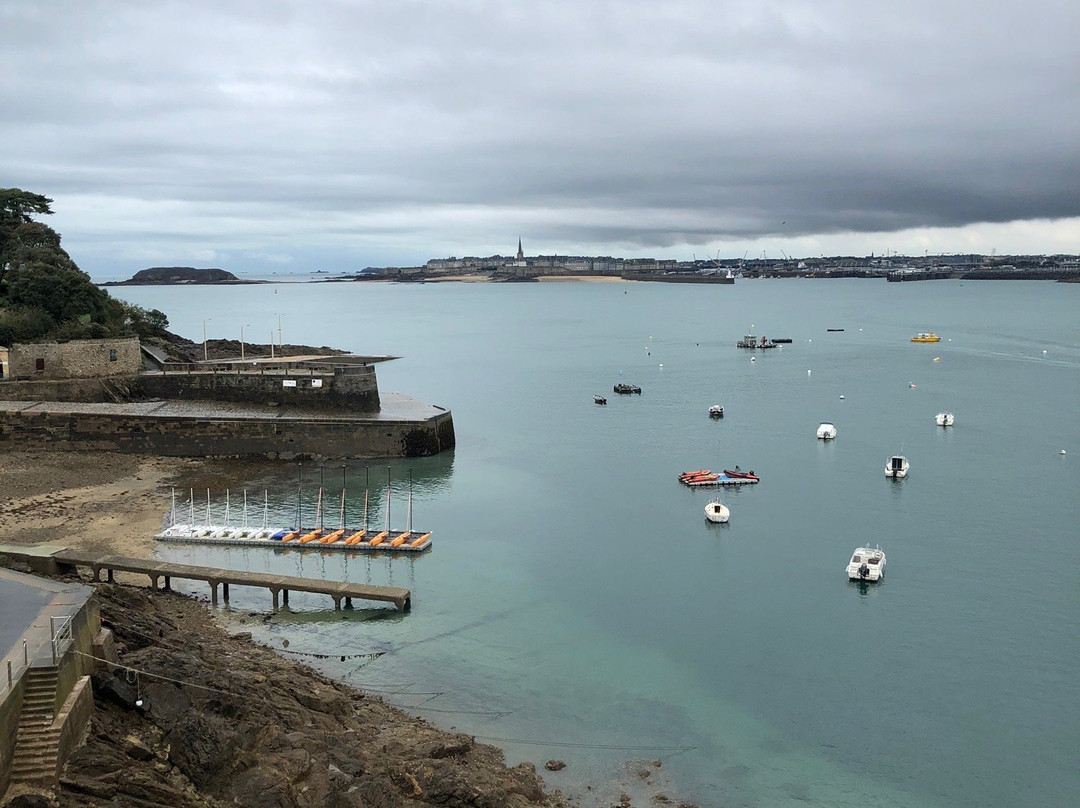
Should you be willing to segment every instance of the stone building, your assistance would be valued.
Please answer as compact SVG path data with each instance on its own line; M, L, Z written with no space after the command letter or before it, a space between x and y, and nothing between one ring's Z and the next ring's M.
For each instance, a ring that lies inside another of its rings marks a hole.
M139 340L135 338L122 339L76 340L63 343L16 343L11 346L9 360L9 377L17 379L62 379L95 378L138 375L142 366L142 356Z

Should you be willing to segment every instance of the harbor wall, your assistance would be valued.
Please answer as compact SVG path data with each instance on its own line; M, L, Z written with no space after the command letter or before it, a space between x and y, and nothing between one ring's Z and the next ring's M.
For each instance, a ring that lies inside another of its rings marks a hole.
M287 373L280 372L232 371L131 375L126 377L57 379L8 379L0 382L0 400L106 403L152 399L222 401L350 413L374 413L381 409L375 367L364 365L328 371L300 369Z
M127 381L136 397L177 400L202 400L265 404L288 407L293 406L324 411L379 412L380 404L376 374L374 366L364 365L335 370L331 373L305 369L298 369L287 374L246 372L172 373L145 375Z
M103 451L181 457L262 457L288 460L299 458L409 457L428 456L454 447L455 437L451 412L445 410L431 418L413 420L311 415L307 417L207 417L52 411L0 410L0 450L32 450Z
M111 377L138 374L143 360L138 338L106 340L75 340L64 343L16 343L11 346L9 358L9 375L16 378L38 378L55 379Z
M22 706L23 697L25 690L25 680L21 675L13 681L11 687L6 687L6 678L2 698L0 698L0 796L6 791L9 785L13 759L17 739L18 721ZM0 675L7 676L6 671L1 671Z

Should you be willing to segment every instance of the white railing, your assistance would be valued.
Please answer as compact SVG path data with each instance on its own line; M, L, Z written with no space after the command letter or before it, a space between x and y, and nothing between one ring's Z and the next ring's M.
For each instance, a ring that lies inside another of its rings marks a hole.
M54 666L74 641L72 623L73 615L63 617L50 616L50 626L52 659Z

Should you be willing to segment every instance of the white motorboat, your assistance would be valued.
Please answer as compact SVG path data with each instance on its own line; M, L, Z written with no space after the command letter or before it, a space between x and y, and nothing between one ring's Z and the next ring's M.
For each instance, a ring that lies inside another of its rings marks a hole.
M905 478L908 473L910 465L905 456L897 455L890 458L885 467L885 476L895 478Z
M715 419L722 418L724 417L724 408L719 405L714 405L710 407L708 412L709 416Z
M858 547L854 551L846 569L849 579L860 581L877 581L883 578L886 561L885 555L880 547Z
M816 436L819 439L828 440L835 439L837 432L836 427L830 423L822 422L817 429Z
M730 511L728 507L722 503L719 499L715 499L707 504L705 508L705 517L709 522L718 523L727 523L730 518Z
M936 415L936 421L937 425L944 427L952 426L954 423L954 415L950 412L941 412Z

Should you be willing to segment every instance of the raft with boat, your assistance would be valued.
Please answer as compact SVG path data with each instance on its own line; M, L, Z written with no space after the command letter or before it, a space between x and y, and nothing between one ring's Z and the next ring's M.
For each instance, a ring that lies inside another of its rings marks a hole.
M701 487L711 487L734 486L749 484L756 484L760 479L752 471L748 473L739 471L725 470L721 473L705 469L693 471L684 472L678 475L679 482L692 488Z

